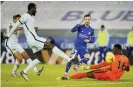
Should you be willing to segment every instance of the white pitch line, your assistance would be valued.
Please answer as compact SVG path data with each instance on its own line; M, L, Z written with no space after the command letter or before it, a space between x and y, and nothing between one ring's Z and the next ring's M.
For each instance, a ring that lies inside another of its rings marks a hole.
M87 86L94 85L92 86L101 85L106 85L104 84L109 85L122 84L133 84L133 80L132 82L112 82L100 83L93 83L89 84L88 82L88 84L84 84L72 85L60 85L56 86L58 85L54 86L38 86L41 87L75 87L79 86L84 87L82 86Z

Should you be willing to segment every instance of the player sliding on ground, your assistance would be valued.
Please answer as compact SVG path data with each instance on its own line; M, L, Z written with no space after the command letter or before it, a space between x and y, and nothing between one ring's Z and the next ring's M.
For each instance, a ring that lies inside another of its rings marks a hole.
M95 39L94 33L94 29L90 26L90 22L91 18L90 14L86 14L81 22L72 28L71 32L77 32L77 37L75 41L74 46L72 50L72 54L71 57L76 57L77 55L79 63L73 68L76 72L77 74L78 72L78 68L81 63L85 63L86 64L89 59L90 58L85 58L85 54L89 53L88 52L87 45L87 43L93 43ZM71 59L71 61L67 63L66 69L64 73L64 77L67 77L68 76L68 72L72 64L73 59L72 61ZM85 24L81 24L83 21L84 23Z
M34 27L34 22L33 15L34 17L37 11L36 12L36 7L37 9L36 4L32 3L31 2L28 6L28 12L23 15L19 20L19 21L16 22L10 32L8 37L10 37L15 30L19 25L23 25L24 31L29 47L32 49L33 53L35 53L38 57L41 53L41 52L44 48L48 48L52 49L53 52L59 56L60 56L66 60L66 61L70 61L72 59L70 58L63 52L54 45L47 41L46 38L42 38L37 35L35 30ZM34 67L36 66L34 65L41 63L39 60L40 59L36 59L32 61L32 64L31 62L29 66L28 64L28 67L22 71L21 70L21 75L26 81L30 81L29 80L27 76L28 71L32 69Z
M122 48L120 44L115 44L113 48L113 52L115 56L115 59L111 64L106 62L106 61L97 65L94 65L88 66L85 68L93 71L87 72L86 72L75 74L71 76L67 77L62 77L57 79L65 80L72 79L76 79L87 78L85 77L101 80L106 80L115 81L119 81L121 77L124 73L126 71L130 71L130 66L128 58L124 55L123 56L122 49ZM92 69L97 69L95 70Z

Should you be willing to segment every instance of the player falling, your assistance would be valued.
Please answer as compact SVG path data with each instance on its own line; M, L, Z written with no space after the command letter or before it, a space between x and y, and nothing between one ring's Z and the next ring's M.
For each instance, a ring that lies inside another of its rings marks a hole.
M23 58L25 59L28 64L30 64L32 61L26 52L21 46L18 42L19 33L19 29L20 30L24 29L20 26L16 28L15 32L13 32L13 33L6 41L6 47L7 51L11 52L14 57L15 59L16 57L16 59L13 70L11 76L13 77L17 77L17 71L21 63ZM10 23L7 30L7 35L10 33L11 29L14 25L21 17L19 14L17 14L13 16L13 22ZM36 67L33 68L33 69L37 75L40 75L41 71L42 71L43 67L40 69L38 71Z
M62 80L75 79L87 78L85 77L101 80L106 80L115 81L119 81L122 76L123 75L125 71L130 71L130 66L128 58L124 55L123 56L122 49L122 48L120 44L115 44L113 48L113 52L115 56L115 61L111 64L107 63L106 61L97 65L94 65L88 66L85 68L93 71L80 73L70 76L71 77L63 77L59 78ZM92 70L95 69L97 70Z
M78 68L81 63L85 63L86 64L89 59L90 58L86 58L83 56L86 56L84 55L88 53L87 44L88 43L93 43L95 39L94 33L94 29L90 26L90 22L91 18L90 14L86 14L80 24L77 24L77 25L72 28L71 32L77 32L77 37L75 41L74 46L72 50L72 54L71 57L76 57L77 55L79 63L73 68L76 72L78 72ZM69 70L72 64L72 59L71 61L67 63L66 69L64 75L64 77L67 77L68 73ZM84 20L84 24L81 24L83 22Z
M9 33L9 38L15 30L19 25L22 25L23 26L25 35L30 48L32 49L33 53L37 54L35 55L40 55L42 50L45 48L49 48L53 50L52 51L66 60L69 61L72 59L70 58L63 52L54 45L47 41L46 38L44 38L37 36L37 35L34 28L34 22L33 15L34 17L37 11L35 10L37 9L36 4L32 3L31 2L28 6L28 12L23 15L19 20L19 21L16 22L11 30L10 35ZM39 60L40 59L36 59L29 65L28 66L28 67L22 71L21 70L21 75L26 81L30 81L29 80L27 76L28 71L34 67L36 66L34 65L41 63Z

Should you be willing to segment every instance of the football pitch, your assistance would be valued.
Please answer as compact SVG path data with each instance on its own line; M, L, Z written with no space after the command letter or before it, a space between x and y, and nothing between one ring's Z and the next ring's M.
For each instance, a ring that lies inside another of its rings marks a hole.
M18 71L18 77L15 78L11 77L11 73L13 66L12 64L1 64L1 87L133 87L133 66L131 66L131 68L130 72L127 73L127 72L124 74L119 82L103 81L101 81L93 79L86 78L82 79L68 80L57 80L56 78L59 76L63 76L64 71L65 67L65 65L51 65L41 64L36 67L38 68L42 66L44 66L45 70L45 71L42 72L40 76L36 76L36 75L33 70L29 71L28 76L30 81L25 81L21 76L19 72L27 66L26 64L21 65ZM73 69L71 67L69 74L70 75L74 74L75 73ZM84 71L80 69L81 73L82 72Z

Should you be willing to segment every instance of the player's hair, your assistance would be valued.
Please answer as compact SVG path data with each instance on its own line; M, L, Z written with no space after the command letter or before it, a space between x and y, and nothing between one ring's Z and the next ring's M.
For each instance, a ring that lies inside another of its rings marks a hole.
M17 17L21 17L20 13L19 15L18 13L16 16L17 19Z
M116 44L113 46L120 50L122 50L122 46L120 44Z
M28 8L29 11L30 9L35 7L37 5L33 3L29 3Z
M85 16L84 14L84 19L86 17L90 17L90 14L86 14Z
M15 18L20 17L22 16L19 14L17 14L13 16L13 19L17 19Z
M103 25L101 25L101 28L105 28L105 26Z

